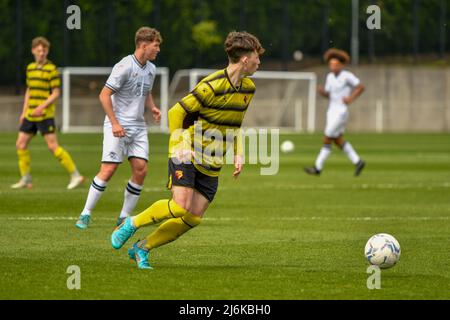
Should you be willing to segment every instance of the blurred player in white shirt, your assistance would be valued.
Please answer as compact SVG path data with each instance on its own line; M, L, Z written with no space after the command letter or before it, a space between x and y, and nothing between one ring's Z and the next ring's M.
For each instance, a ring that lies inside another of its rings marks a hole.
M344 69L345 65L350 61L349 55L344 51L332 48L327 51L324 55L324 59L328 64L331 72L327 75L325 87L319 86L318 90L319 94L330 100L326 120L326 126L324 134L323 146L315 162L315 166L304 168L308 174L319 175L323 169L325 161L331 153L331 148L333 142L344 152L355 166L355 176L359 175L366 164L355 151L350 143L344 140L343 135L348 117L348 106L364 91L364 87L356 76L352 73Z
M99 172L93 179L84 208L75 226L85 230L90 222L91 213L106 188L107 184L124 158L128 159L132 170L132 175L125 189L123 206L116 225L129 216L136 205L139 198L147 171L148 154L149 150L147 131L147 126L144 119L145 105L149 108L156 122L160 122L161 114L159 109L154 103L151 92L156 73L156 66L150 62L156 59L162 40L160 33L156 30L148 27L142 27L136 32L135 39L136 49L134 54L127 56L115 65L105 85L100 94L100 100L106 115L104 125L104 133L102 163Z

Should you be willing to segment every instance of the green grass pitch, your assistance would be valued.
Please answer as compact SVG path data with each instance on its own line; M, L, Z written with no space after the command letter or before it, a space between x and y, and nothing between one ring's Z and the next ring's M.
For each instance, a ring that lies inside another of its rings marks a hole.
M321 177L307 176L302 170L304 166L312 164L321 146L321 135L283 135L280 140L291 139L297 145L294 153L281 156L279 173L274 176L260 176L260 165L247 165L238 181L231 179L232 166L227 166L221 174L219 191L202 224L176 241L156 250L151 255L152 271L138 270L133 262L127 259L126 248L118 251L111 248L110 236L122 204L124 187L130 173L129 165L124 163L109 184L93 215L93 222L87 231L75 229L74 224L84 204L90 181L98 169L101 155L102 136L95 134L59 135L60 143L70 152L87 181L83 187L67 192L68 176L49 152L40 136L31 143L32 168L34 188L30 190L11 190L8 186L19 179L15 151L15 134L2 134L0 138L0 299L450 299L450 134L355 134L346 136L366 161L368 165L359 178L353 177L353 167L344 155L335 148ZM399 240L402 250L400 262L392 269L381 271L381 290L368 290L367 285L367 265L363 253L364 245L370 236L381 232L390 233ZM167 172L167 135L150 134L151 156L145 187L135 212L139 212L156 200L170 196L165 187ZM80 266L81 273L81 290L69 290L66 285L68 277L67 268L72 265ZM150 227L138 231L135 238L142 237L155 229Z

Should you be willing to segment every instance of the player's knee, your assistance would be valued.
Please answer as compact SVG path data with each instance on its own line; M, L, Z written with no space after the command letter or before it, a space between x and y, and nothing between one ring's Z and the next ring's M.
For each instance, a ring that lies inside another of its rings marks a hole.
M184 208L184 206L179 204L172 199L168 201L168 205L170 212L173 217L181 217L188 213L188 210Z
M58 144L53 143L49 143L47 146L49 151L53 154L55 153L58 148Z
M338 138L334 140L334 142L338 147L342 149L345 144L345 141L342 139Z
M172 201L182 208L188 212L190 212L192 203L193 193L193 189L190 188L173 186L172 189Z
M328 145L332 144L332 139L331 139L327 137L323 139L323 144Z
M21 141L17 140L19 141L16 141L16 149L19 150L26 150L27 146L25 142Z
M179 195L174 196L172 200L171 199L171 203L174 203L181 208L186 212L189 212L191 208L191 198L184 194L182 195L177 194Z
M131 162L132 170L132 174L134 178L135 181L143 181L143 180L146 176L148 171L148 167L146 162L144 161L137 162L135 161L133 162Z
M110 166L112 167L103 167L103 165L100 171L97 175L97 177L103 181L109 181L113 175L116 169L117 168Z
M143 167L138 168L134 171L134 175L138 178L140 179L144 179L146 176L148 171L147 166L143 166Z
M192 228L196 227L197 226L202 222L202 218L201 217L188 212L184 215L183 215L182 219L186 224Z

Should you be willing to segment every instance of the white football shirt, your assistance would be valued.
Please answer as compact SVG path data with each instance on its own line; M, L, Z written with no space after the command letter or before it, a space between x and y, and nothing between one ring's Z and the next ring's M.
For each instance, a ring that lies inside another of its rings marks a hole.
M360 84L360 80L352 73L343 69L337 76L332 72L328 73L326 80L325 89L329 94L329 111L347 111L347 105L344 103L343 98L351 95L353 89Z
M152 89L155 77L156 71L155 65L148 61L145 65L141 65L134 55L130 55L125 57L118 63L114 66L105 86L114 91L112 98L113 110L121 126L147 127L144 119L145 101ZM112 126L107 115L104 122L104 126Z

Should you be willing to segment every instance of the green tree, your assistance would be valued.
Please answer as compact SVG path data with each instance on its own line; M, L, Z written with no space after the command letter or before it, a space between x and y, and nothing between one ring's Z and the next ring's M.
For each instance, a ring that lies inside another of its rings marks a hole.
M217 27L217 22L208 20L200 22L192 27L192 37L198 48L202 52L207 52L212 46L221 44L223 38L218 34Z

